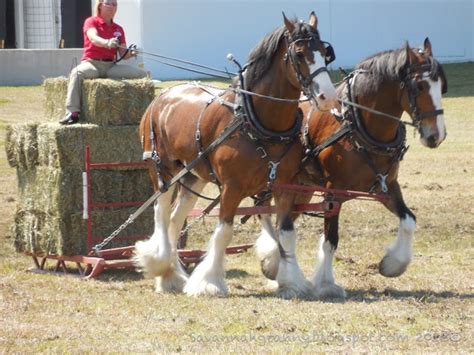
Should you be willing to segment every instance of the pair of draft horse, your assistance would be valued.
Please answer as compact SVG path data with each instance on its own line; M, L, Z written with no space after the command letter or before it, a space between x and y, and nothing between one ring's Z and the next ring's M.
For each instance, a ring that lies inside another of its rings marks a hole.
M397 241L381 263L381 272L388 276L401 275L409 261L415 221L414 216L405 205L396 179L399 161L404 152L405 132L400 123L348 108L342 109L343 115L337 118L327 111L336 105L337 94L325 67L333 57L332 48L320 39L316 15L311 12L308 22L289 21L284 15L284 26L267 35L250 53L248 63L240 73L240 83L224 91L188 84L173 87L152 102L142 118L140 129L144 151L154 188L163 192L155 203L155 231L148 240L136 243L135 264L150 277L155 277L156 292L184 292L189 295L227 295L224 264L225 249L231 241L233 220L242 198L258 194L273 184L310 181L332 187L370 190L378 175L392 198L386 206L400 217L401 223ZM441 104L441 88L446 82L440 66L432 56L429 41L425 41L425 50L419 52L406 48L377 55L362 63L354 76L338 90L344 91L350 100L400 117L403 111L409 112L417 125L424 144L434 148L443 141L445 134ZM344 291L333 282L332 260L337 244L337 216L325 221L325 234L315 278L311 282L307 281L297 263L293 207L298 197L290 192L273 191L276 209L277 225L275 231L269 217L262 217L263 231L258 241L258 250L265 276L276 279L279 297L288 298L315 295L344 296ZM209 181L218 184L221 193L219 222L211 238L205 257L189 277L179 263L176 247L179 234L187 215L198 199L190 190L200 193ZM341 127L351 127L343 138L317 154L317 147ZM183 185L173 202L173 187L166 183L186 166L190 171L179 181ZM298 106L301 90L309 101ZM209 152L205 149L216 141L223 141ZM190 165L199 156L201 160ZM229 132L230 125L237 128Z

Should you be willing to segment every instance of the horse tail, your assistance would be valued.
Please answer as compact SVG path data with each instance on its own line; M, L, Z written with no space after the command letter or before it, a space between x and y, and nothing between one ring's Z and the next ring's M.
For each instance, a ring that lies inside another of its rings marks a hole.
M156 136L154 128L153 119L153 107L156 102L155 98L150 104L143 115L140 122L139 129L139 135L143 152L143 160L150 159L153 152L156 151Z

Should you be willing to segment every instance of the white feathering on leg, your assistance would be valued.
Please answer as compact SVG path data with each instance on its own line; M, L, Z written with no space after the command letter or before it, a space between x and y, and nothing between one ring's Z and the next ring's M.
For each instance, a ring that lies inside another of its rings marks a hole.
M335 252L335 249L330 242L325 240L324 234L320 237L320 242L318 254L318 258L315 273L312 279L312 283L315 288L316 296L319 298L345 298L346 294L343 288L335 284L333 273L333 260Z
M212 296L227 296L228 290L225 280L225 267L224 263L225 251L232 238L232 225L224 223L219 223L210 241L207 253L203 261L199 263L185 285L184 292L191 296L209 295Z

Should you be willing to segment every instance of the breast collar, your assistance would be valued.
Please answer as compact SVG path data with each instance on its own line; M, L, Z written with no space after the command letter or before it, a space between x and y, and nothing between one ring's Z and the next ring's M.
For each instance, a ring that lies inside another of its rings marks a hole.
M402 151L406 150L406 129L404 124L399 124L396 137L390 142L381 142L370 135L362 121L359 109L355 108L352 106L342 104L342 120L350 122L353 128L350 135L352 143L358 150L363 149L371 153L388 156L400 155ZM344 99L351 102L356 102L356 101L352 94L352 89L357 76L365 71L356 70L344 78L345 84L345 88L343 96Z
M270 143L281 143L292 142L295 138L299 136L301 128L303 115L301 109L297 108L295 115L296 117L294 125L289 129L285 131L273 131L263 126L256 113L252 100L251 95L237 90L235 102L234 114L238 117L242 117L244 122L242 130L251 140ZM239 88L243 88L245 90L249 90L246 88L245 75L245 69L239 74Z

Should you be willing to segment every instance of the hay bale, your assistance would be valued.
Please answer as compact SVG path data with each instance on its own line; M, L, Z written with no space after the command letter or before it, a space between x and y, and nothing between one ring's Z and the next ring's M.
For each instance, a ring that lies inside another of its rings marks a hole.
M87 222L82 219L83 207L82 184L82 171L78 169L61 169L40 166L35 169L26 170L18 173L18 194L13 233L17 251L22 252L28 251L32 252L53 253L64 255L86 254L85 243L87 235ZM146 170L112 171L93 170L91 174L91 192L94 203L103 203L133 201L144 201L153 193L150 181ZM95 235L106 236L122 224L137 207L130 208L98 209L92 210L93 231ZM153 212L151 208L135 223L124 231L121 235L150 235L153 225ZM123 244L112 244L119 247Z
M83 209L82 184L82 169L60 169L40 166L35 169L26 170L17 172L18 186L18 200L23 209L30 209L33 204L56 213L69 213ZM92 170L90 182L91 194L95 203L103 203L133 201L144 201L153 193L149 176L146 170L141 169L123 171L107 170Z
M11 167L16 167L21 170L27 170L32 168L38 164L37 128L38 124L33 124L11 125L6 126L6 133L5 148L8 162Z
M125 125L130 124L137 125L146 109L154 97L154 83L149 79L120 80L104 79L94 79L92 80L84 80L82 88L81 122L106 126L107 125ZM46 79L43 84L46 96L45 112L46 116L49 121L58 121L65 116L65 100L67 92L67 79L63 77Z
M40 254L75 255L84 255L88 254L87 245L87 221L83 219L81 211L67 215L59 215L48 211L37 209L25 209L19 208L15 214L12 232L15 247L18 252L30 252ZM96 210L92 212L94 239L94 245L100 242L125 221L136 209L130 208L122 208L115 210ZM130 239L139 236L149 236L153 230L153 210L149 207L136 221L123 231L106 248L131 245Z
M106 127L89 124L67 126L63 126L52 123L39 124L37 129L38 145L38 160L40 165L46 165L65 168L72 167L84 167L84 146L90 145L91 159L92 162L134 162L141 161L142 155L142 151L138 134L138 126L114 126Z
M65 103L67 94L68 78L62 76L54 78L48 78L44 80L43 85L45 96L45 116L48 120L53 121L58 121L64 117L66 112Z
M141 160L141 148L137 133L137 126L118 126L106 127L87 124L64 127L58 124L46 123L33 125L20 125L9 128L8 143L9 159L17 169L18 187L17 207L12 230L17 251L23 252L52 253L66 255L85 254L86 222L82 220L83 203L82 190L82 173L84 169L84 145L90 145L91 162L135 162ZM153 192L147 170L143 166L109 170L95 169L91 172L91 191L95 203L101 203L135 201L145 201ZM136 208L93 210L92 215L95 235L106 236L126 220ZM122 233L126 235L146 235L150 233L153 224L152 209ZM36 159L26 159L24 153L16 153L24 151L26 146L35 146L37 154ZM123 243L116 243L112 246L126 245ZM34 165L25 162L35 161ZM20 139L15 137L30 137Z

